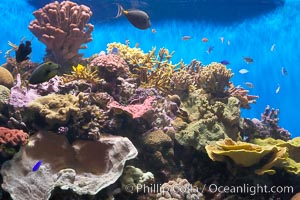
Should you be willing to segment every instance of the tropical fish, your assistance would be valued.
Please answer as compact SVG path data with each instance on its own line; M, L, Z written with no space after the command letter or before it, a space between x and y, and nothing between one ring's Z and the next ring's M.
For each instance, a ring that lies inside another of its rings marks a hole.
M119 51L117 47L115 47L111 50L111 54L116 54L117 55Z
M230 62L226 60L222 60L220 63L224 65L229 65L230 63Z
M272 52L275 50L276 44L272 44L271 48L270 49L271 53Z
M119 4L117 4L118 6L118 13L116 17L117 18L123 15L125 15L130 23L135 27L140 29L144 30L150 27L151 26L150 19L150 18L147 13L141 10L136 9L132 9L126 10Z
M141 45L138 43L136 43L135 46L137 48Z
M58 64L51 62L45 62L38 66L32 73L29 79L29 83L32 84L36 84L45 82L52 78L56 75L58 74L58 70L59 68Z
M281 70L282 75L287 76L288 74L287 69L286 71L285 67L282 67Z
M228 47L229 46L230 46L231 43L229 39L227 42Z
M247 69L240 69L239 72L241 74L245 74L249 72Z
M19 63L25 60L28 60L29 59L28 55L32 52L31 43L31 41L27 41L26 40L25 45L22 41L18 48L15 52L16 56L16 62Z
M224 37L223 36L221 37L220 38L222 45L224 42Z
M151 31L152 33L156 33L156 29L152 29Z
M254 88L254 84L250 82L244 82L245 85L249 88Z
M183 36L181 39L185 41L185 40L189 40L193 37L189 36Z
M204 38L206 37L202 38L202 42L208 42L208 38Z
M210 46L207 50L208 51L206 51L209 55L211 52L214 48L214 46Z
M127 46L130 45L130 41L131 40L127 39L126 38L125 43Z
M243 57L244 61L248 64L254 63L253 62L254 60L250 57Z
M275 92L277 94L278 94L280 90L280 86L279 83Z
M34 172L38 170L42 163L42 161L40 160L33 166L32 171Z

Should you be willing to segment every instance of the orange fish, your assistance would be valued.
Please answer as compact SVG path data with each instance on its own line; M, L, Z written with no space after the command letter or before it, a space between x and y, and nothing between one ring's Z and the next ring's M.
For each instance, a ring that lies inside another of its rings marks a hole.
M135 46L137 48L141 45L138 43L136 43Z
M202 42L208 42L208 38L202 38Z

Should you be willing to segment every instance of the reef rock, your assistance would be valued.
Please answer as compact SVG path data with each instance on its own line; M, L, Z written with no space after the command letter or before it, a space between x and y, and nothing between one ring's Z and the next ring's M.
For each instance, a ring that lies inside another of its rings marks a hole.
M51 192L55 187L59 187L64 190L70 189L80 195L87 194L94 195L104 188L115 182L121 175L126 161L137 156L137 150L127 138L114 136L108 137L104 137L97 141L91 141L77 140L71 145L64 136L59 135L49 132L44 133L40 132L30 138L30 142L16 154L12 160L8 161L2 166L1 173L3 176L3 181L2 188L11 194L12 199L33 200L46 200L50 198ZM32 167L39 161L43 161L40 167L37 171L32 171Z

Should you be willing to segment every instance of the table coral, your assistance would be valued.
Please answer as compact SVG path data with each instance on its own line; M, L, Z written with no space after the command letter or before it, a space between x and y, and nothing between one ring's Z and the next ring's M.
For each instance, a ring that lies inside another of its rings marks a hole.
M178 178L175 180L171 180L168 182L163 184L160 188L160 192L157 194L156 199L159 200L200 200L204 199L202 193L185 179Z
M15 146L20 144L23 145L27 144L28 140L29 137L27 133L26 133L21 130L13 129L9 129L4 127L0 127L0 143L3 144L10 144Z
M0 85L2 85L8 88L11 88L14 84L14 80L12 74L5 68L1 66L0 67Z
M32 21L29 26L29 30L42 42L46 45L47 57L51 60L60 64L65 64L76 61L80 60L83 55L78 53L79 49L88 48L82 44L92 41L91 33L94 28L92 24L87 24L92 14L90 8L84 5L79 5L71 1L63 1L60 3L56 1L48 4L46 6L37 10L33 14L36 19Z
M9 161L2 166L1 171L3 178L2 188L8 192L13 199L32 200L46 200L50 199L52 191L57 187L63 190L71 190L80 195L95 195L101 190L112 184L121 176L125 162L136 157L138 153L137 150L128 138L114 136L101 138L100 140L94 141L77 140L70 145L66 138L67 137L50 132L40 132L30 137L30 143L26 146L22 147L20 151ZM32 172L32 168L40 159L43 162L37 172Z

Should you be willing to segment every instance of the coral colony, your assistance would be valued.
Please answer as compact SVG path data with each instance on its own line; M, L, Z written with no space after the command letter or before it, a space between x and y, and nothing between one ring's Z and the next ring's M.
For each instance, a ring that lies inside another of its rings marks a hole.
M12 57L7 57L7 62L0 67L0 128L2 191L4 199L27 200L68 199L84 199L88 197L95 199L124 199L153 200L176 199L180 200L199 199L253 199L250 193L225 193L221 191L213 191L206 187L211 184L237 186L245 183L252 185L282 186L287 185L294 187L297 183L296 178L300 173L300 138L291 139L289 132L278 125L278 110L267 107L260 120L240 117L241 109L250 109L251 104L256 102L258 96L252 95L242 87L236 87L230 80L234 74L223 63L213 62L206 66L197 60L192 60L190 64L180 63L172 64L171 60L174 53L165 48L156 49L146 52L139 48L132 48L127 44L113 43L107 44L107 52L85 59L77 51L92 40L93 25L87 23L93 12L86 6L67 1L51 3L33 13L36 18L29 24L29 28L37 38L47 46L45 60L60 64L62 68L54 78L43 77L44 66L40 67L39 75L31 75L39 65L27 59L20 62ZM297 191L291 192L257 193L255 199L290 199ZM33 85L28 83L29 76L33 79L40 78L41 82ZM151 189L155 184L161 187Z

